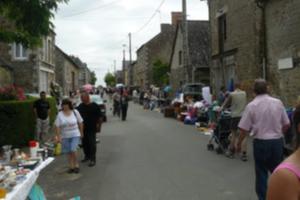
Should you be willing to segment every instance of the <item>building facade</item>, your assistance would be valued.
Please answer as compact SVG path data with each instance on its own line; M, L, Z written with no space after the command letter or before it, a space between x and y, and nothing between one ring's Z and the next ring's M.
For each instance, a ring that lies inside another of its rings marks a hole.
M54 70L55 66L54 59L54 55L55 33L51 32L49 36L42 38L42 46L34 49L27 49L21 44L14 43L12 44L0 43L0 56L3 61L13 68L13 74L14 84L18 86L23 88L26 93L37 93L43 91L50 93L50 88L51 82L55 81L55 75Z
M268 0L265 5L265 11L266 35L267 59L268 63L266 71L267 71L267 78L271 83L273 91L272 92L282 99L285 104L290 106L294 105L300 94L300 31L299 27L300 21L300 1L288 0L284 1L276 0Z
M63 95L69 95L70 93L80 89L79 83L80 67L65 53L58 47L56 46L55 54L56 56L56 66L55 70L56 74L56 82L60 85L62 89Z
M209 0L210 23L211 37L211 85L215 94L219 90L221 86L228 86L232 80L241 82L250 94L253 80L259 77L263 77L263 70L261 50L262 26L261 20L262 14L261 10L257 5L256 0L249 0L245 1L235 0Z
M173 43L175 35L176 29L176 24L161 24L161 32L153 38L143 45L137 50L137 59L134 68L133 73L135 77L133 77L134 81L134 85L138 86L144 89L149 88L153 83L153 66L155 62L160 61L165 64L170 65L170 59L172 52ZM176 14L176 20L178 17ZM176 22L178 22L174 20Z
M210 50L209 29L209 21L188 21L188 66L184 67L183 58L183 30L182 24L178 24L170 63L171 63L171 75L170 80L173 90L177 90L184 84L190 82L199 83L210 84L209 63ZM191 79L193 81L187 81Z

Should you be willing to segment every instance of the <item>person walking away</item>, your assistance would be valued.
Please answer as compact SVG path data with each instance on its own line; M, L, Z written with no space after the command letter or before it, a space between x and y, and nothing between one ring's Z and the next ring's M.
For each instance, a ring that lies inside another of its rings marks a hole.
M69 168L68 173L79 173L79 165L77 157L77 149L80 142L80 138L84 137L83 136L83 120L81 116L77 110L73 109L72 101L68 99L64 99L62 102L62 111L59 112L56 118L55 123L56 136L58 141L62 143L62 152L69 155L68 156L69 164Z
M122 88L121 87L120 94L120 99L121 115L122 121L125 121L127 117L128 105L128 95L126 91L127 90L125 90Z
M120 117L120 95L117 89L112 96L113 102L113 116L118 115L116 116Z
M296 145L295 152L279 165L275 170L271 176L268 186L267 196L267 200L285 200L287 199L292 200L296 200L300 199L300 142L300 104L298 104L294 112L293 119L293 123L296 135Z
M48 134L49 126L50 105L49 103L46 99L46 92L42 91L40 94L40 99L39 99L35 101L33 106L35 115L36 117L36 134L35 139L41 143L42 143L46 134Z
M241 89L241 85L237 82L235 85L235 90L229 94L221 108L221 110L226 107L230 106L231 116L230 128L231 132L230 139L230 144L228 150L226 154L228 157L233 158L235 153L235 146L239 136L238 125L242 116L242 114L247 104L247 97L246 92ZM243 144L241 159L244 161L247 161L247 138L245 137Z
M253 149L255 165L256 184L256 192L259 200L265 200L266 196L268 176L268 172L272 173L276 167L280 164L283 159L283 135L288 129L290 125L290 122L282 102L278 99L272 97L268 95L266 80L261 79L257 79L254 84L254 92L256 96L254 100L249 103L246 108L238 127L240 128L240 136L236 147L238 151L241 149L241 145L243 140L250 131L254 134Z
M100 131L101 126L102 122L102 115L100 109L100 108L97 104L90 101L90 97L88 93L85 92L81 94L81 98L82 102L78 107L77 109L81 115L83 119L84 129L84 135L82 140L82 144L85 158L81 161L84 163L89 161L89 165L87 166L91 167L95 166L96 162L96 133Z

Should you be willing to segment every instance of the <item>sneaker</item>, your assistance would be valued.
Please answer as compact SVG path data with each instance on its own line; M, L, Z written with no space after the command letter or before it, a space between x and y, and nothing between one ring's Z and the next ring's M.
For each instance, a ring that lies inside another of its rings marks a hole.
M87 166L92 167L96 165L96 162L94 161L90 161L89 165Z
M83 158L85 159L81 160L82 163L88 162L90 160L87 158Z
M245 152L243 154L242 152L241 159L241 160L245 162L246 161L248 160L247 155Z
M77 168L74 168L73 172L77 174L81 171L80 170L79 167L75 167Z
M70 168L71 169L68 169L67 173L72 174L70 173L74 173L74 169Z

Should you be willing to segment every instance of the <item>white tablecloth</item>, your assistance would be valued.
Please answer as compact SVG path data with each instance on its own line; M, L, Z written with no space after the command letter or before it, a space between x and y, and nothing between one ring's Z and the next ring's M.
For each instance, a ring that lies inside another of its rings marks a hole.
M21 183L16 186L10 193L8 193L5 199L6 200L25 200L27 197L31 189L39 176L40 171L46 167L48 165L55 159L53 158L49 158L40 164L32 171L26 175L26 179Z

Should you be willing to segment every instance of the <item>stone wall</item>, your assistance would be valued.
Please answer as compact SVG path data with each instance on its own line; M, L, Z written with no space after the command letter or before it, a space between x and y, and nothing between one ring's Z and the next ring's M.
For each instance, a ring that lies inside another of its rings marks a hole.
M285 104L290 106L294 105L296 100L300 94L300 27L299 29L300 21L300 1L292 0L287 0L283 1L279 0L270 0L266 7L267 40L268 52L268 79L272 80L272 87L274 94L278 96L283 100ZM287 58L293 59L293 68L279 70L278 62L282 59L286 59Z
M248 83L257 78L262 76L262 70L260 62L260 40L261 22L260 24L261 11L257 6L254 0L210 0L209 3L210 14L211 44L212 49L211 84L215 92L223 85L228 83L230 79L234 79L243 83L248 87L246 89L250 92L250 86ZM219 48L218 17L223 14L226 14L227 38L224 43L224 52L219 52Z
M137 52L137 58L134 75L138 77L134 77L135 83L138 86L142 88L147 88L153 84L153 75L152 68L153 70L153 65L157 60L161 60L164 63L170 64L170 59L172 51L173 43L175 35L175 26L168 24L161 24L161 32L149 41L142 46Z

